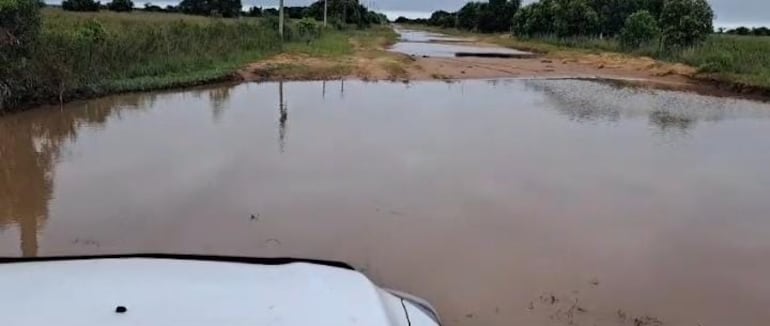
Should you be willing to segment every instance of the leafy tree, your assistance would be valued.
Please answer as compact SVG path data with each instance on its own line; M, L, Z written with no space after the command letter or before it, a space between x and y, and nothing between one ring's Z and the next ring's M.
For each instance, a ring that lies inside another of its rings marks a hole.
M697 45L705 40L708 35L713 32L713 24L714 14L712 9L706 0L667 0L663 8L660 19L660 24L663 35L663 45L668 49L679 48Z
M434 12L428 20L428 24L433 26L448 27L454 27L456 18L454 14L441 10Z
M134 3L130 0L114 0L107 5L109 10L113 11L122 12L129 12L133 10Z
M752 34L756 36L770 36L770 29L766 27L760 27L752 29Z
M101 4L100 2L91 0L64 0L62 3L62 9L70 11L99 11Z
M489 0L489 3L481 3L478 9L479 13L476 24L480 32L497 32L510 31L513 17L518 9L520 8L521 0Z
M510 31L513 17L517 10L520 8L521 0L490 0L487 2L469 2L454 14L454 22L449 22L446 17L453 14L442 11L435 12L429 21L438 26L449 25L453 23L459 28L469 30L475 30L486 33L495 32ZM441 23L437 23L440 19L444 19Z
M609 36L613 36L618 34L624 26L626 20L631 14L640 10L645 9L643 5L643 0L589 0L589 4L599 16L599 32L604 35Z
M626 20L625 25L620 34L620 41L622 46L630 49L639 47L654 40L658 37L659 33L658 25L654 17L646 10L641 10L629 16Z
M212 0L212 8L215 12L223 17L231 18L239 16L242 8L242 4L241 0Z
M162 12L163 10L164 9L159 6L151 4L153 3L148 2L144 4L144 11L153 12Z
M287 18L294 19L301 19L305 17L307 13L306 12L307 7L297 6L295 7L285 7L284 10L285 13Z
M457 27L462 29L469 30L476 30L478 26L478 22L479 18L481 3L475 2L469 2L460 9L457 13Z
M263 14L263 10L261 7L253 6L246 12L246 16L253 17L261 17Z
M267 8L263 10L263 16L278 16L279 14L279 13L278 9L274 8Z
M210 5L208 0L184 0L180 2L179 7L180 11L187 14L200 15L211 15L211 10Z
M328 0L328 16L330 20L338 20L347 24L354 24L360 27L364 27L373 24L379 24L381 17L375 13L370 12L366 7L360 4L358 0ZM307 9L306 16L312 17L318 20L322 20L324 12L324 0L319 0L310 5Z
M587 0L558 0L554 8L554 30L559 37L584 36L589 36L597 34L599 27L599 17L595 10L590 6Z
M513 18L513 24L512 29L515 35L531 37L538 35L546 35L553 34L555 30L554 21L554 15L555 1L551 0L545 0L533 3L522 8L517 11Z
M748 28L743 26L733 29L731 34L744 35L749 35L751 32L752 31Z
M640 10L646 10L657 20L659 20L666 0L642 0L640 6Z
M241 0L183 0L179 5L179 10L184 13L188 14L210 16L220 16L230 18L239 16L242 8Z

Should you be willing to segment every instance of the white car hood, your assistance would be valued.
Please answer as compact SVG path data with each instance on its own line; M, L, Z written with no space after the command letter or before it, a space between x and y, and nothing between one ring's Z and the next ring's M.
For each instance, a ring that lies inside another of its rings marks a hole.
M137 258L10 263L0 264L0 325L27 326L111 326L115 325L168 326L261 326L274 325L297 326L332 326L355 325L378 326L405 326L409 324L405 311L415 310L413 306L404 305L404 301L375 286L364 275L352 270L306 263L292 263L284 265L261 265L204 261ZM118 305L127 308L123 314L115 312Z

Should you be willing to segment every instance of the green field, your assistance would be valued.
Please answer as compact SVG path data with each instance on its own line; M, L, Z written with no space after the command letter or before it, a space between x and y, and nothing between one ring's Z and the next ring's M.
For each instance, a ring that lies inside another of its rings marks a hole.
M267 18L250 18L228 19L177 14L141 12L121 13L109 12L79 13L47 8L42 11L42 24L41 31L27 58L15 64L10 76L1 76L12 85L4 102L7 110L25 105L101 95L116 92L145 90L186 86L230 78L236 70L245 64L285 51L314 52L329 55L338 55L352 51L346 36L354 31L323 30L317 22L310 30L296 21L287 23L286 42L281 42L276 25L278 20Z
M695 66L706 76L712 76L721 81L733 82L741 86L752 86L770 90L770 37L726 35L712 35L702 46L694 48L676 54L669 59Z

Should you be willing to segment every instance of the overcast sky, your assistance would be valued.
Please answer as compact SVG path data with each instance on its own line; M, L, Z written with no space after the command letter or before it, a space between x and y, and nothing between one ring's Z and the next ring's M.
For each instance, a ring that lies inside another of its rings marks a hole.
M713 7L717 16L717 20L719 24L753 24L762 23L770 25L770 0L709 0ZM379 11L397 11L414 14L430 12L441 9L449 11L456 10L469 1L465 0L359 0L364 4L369 5ZM277 4L278 0L242 0L245 6L251 5L266 6L273 6ZM311 0L285 0L287 5L304 5L314 2ZM533 0L523 0L524 3L528 3L533 2Z

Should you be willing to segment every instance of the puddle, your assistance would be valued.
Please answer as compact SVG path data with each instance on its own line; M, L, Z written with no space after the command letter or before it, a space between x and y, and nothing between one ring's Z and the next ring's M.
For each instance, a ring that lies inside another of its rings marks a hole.
M404 29L396 28L395 30L400 36L400 40L403 42L471 42L475 40L471 38L460 38L450 37L444 34L413 30Z
M505 80L491 81L388 83L344 82L265 83L167 93L127 94L0 117L0 256L72 255L151 252L261 256L290 256L347 261L381 284L423 296L436 305L446 326L505 325L634 325L635 321L663 321L664 325L764 325L770 318L770 236L770 172L770 105L748 101L618 87L590 81Z
M402 41L397 43L391 47L391 51L419 57L439 57L443 58L462 57L481 57L504 58L530 58L535 56L534 53L499 47L486 47L458 44L458 42L468 41L470 39L450 38L445 35L427 32L398 29L396 30L401 36ZM442 43L448 40L450 44Z

